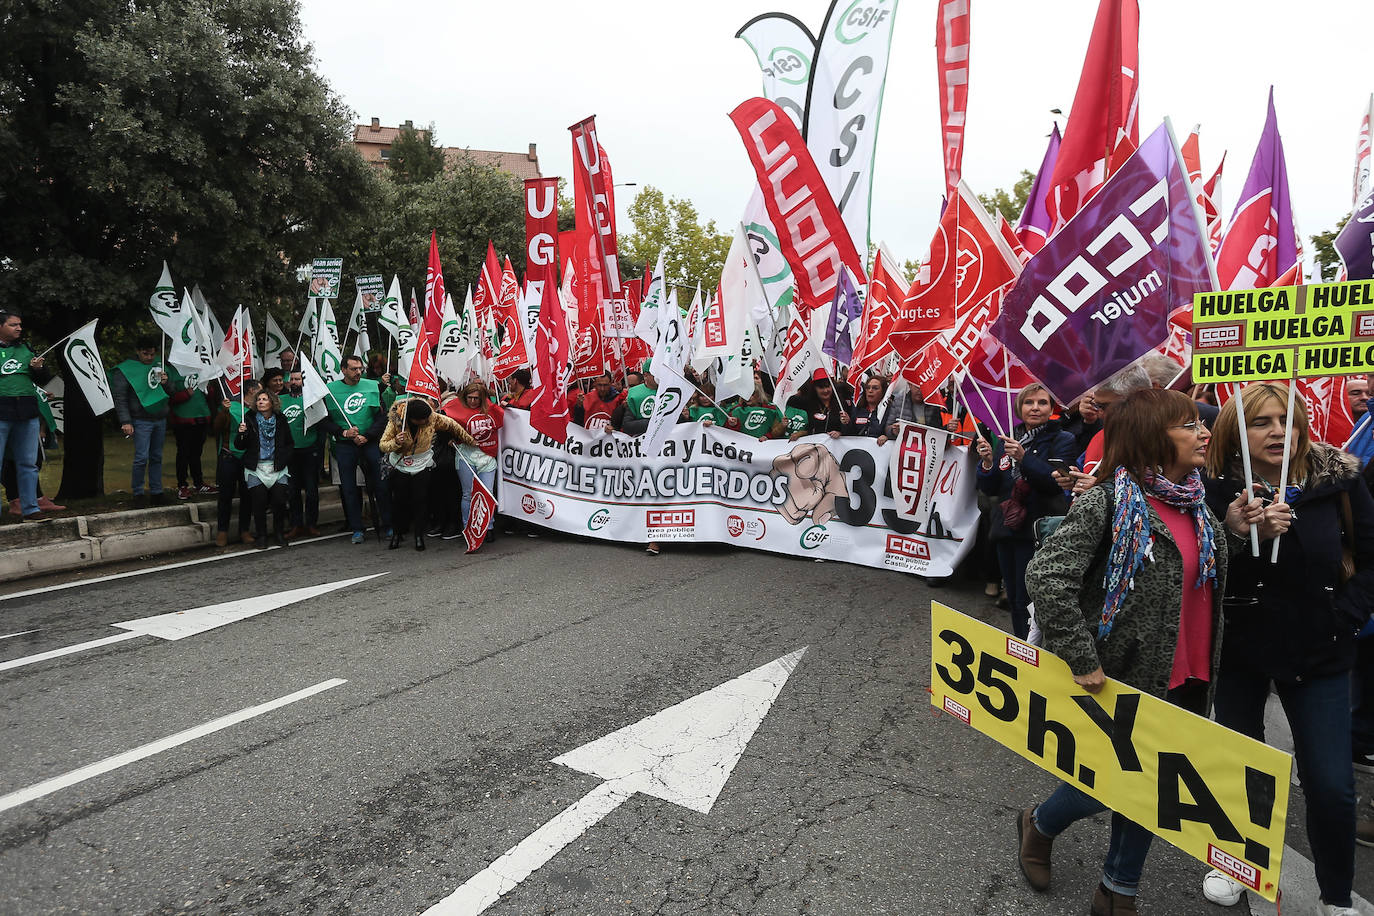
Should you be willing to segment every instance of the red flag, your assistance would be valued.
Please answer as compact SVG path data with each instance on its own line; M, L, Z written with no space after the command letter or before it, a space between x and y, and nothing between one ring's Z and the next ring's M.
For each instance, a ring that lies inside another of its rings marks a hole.
M488 321L489 314L496 308L499 301L501 282L501 270L493 242L489 240L486 259L480 272L473 300L475 313L480 327L486 328L492 323Z
M852 371L856 373L867 371L892 352L890 333L896 323L901 304L908 292L894 265L888 266L881 248L875 254L873 271L861 321L860 337L855 344Z
M414 333L419 334L421 326L421 318L414 288L412 287L409 304L408 320Z
M1137 121L1138 79L1139 10L1137 0L1100 0L1075 97L1051 180L1047 203L1051 218L1051 235L1080 210L1106 180L1111 159L1119 166L1127 157L1116 158L1113 154L1124 137L1134 148L1139 142Z
M417 345L417 352L421 347L432 348L437 344L442 324L442 314L445 295L445 289L440 260L437 248L437 235L432 231L426 278L425 310L420 341Z
M493 375L498 380L504 380L517 369L529 362L519 305L520 291L510 259L506 257L504 265L498 309L495 317L500 331L500 348L493 366Z
M924 347L910 360L904 363L900 374L911 383L919 387L924 397L933 397L953 374L966 366L987 335L987 330L1000 313L1003 288L998 288L976 305L962 312L955 330L942 334Z
M993 227L986 212L966 183L960 182L957 194L950 199L931 245L928 273L923 265L922 280L915 285L904 300L897 324L891 335L893 349L906 360L928 342L933 333L956 328L958 316L996 290L1013 282L1020 273L1021 263L998 230Z
M524 180L526 215L526 263L524 273L527 282L537 282L542 275L544 267L557 264L556 238L558 233L557 178L537 178Z
M775 103L757 97L744 102L729 114L743 140L763 193L765 206L776 230L781 251L793 270L798 289L797 304L802 313L832 303L842 266L847 266L858 281L866 282L866 272L842 217L794 122Z
M1220 182L1226 156L1225 151L1213 175L1203 186L1204 204L1204 212L1209 238L1210 247L1215 254L1220 245L1224 226L1221 210Z
M242 307L235 312L216 362L223 367L222 384L229 397L240 397L243 379L252 377L256 371L252 361L252 344L244 318Z
M421 335L416 341L414 356L411 363L409 374L406 379L406 389L408 393L422 395L437 401L440 395L440 389L435 368L433 347Z
M1032 257L1013 228L1003 215L999 211L998 218L998 229L1004 241L1020 263L1024 265Z
M490 528L497 509L496 501L490 491L475 473L472 474L473 489L470 500L469 517L463 532L467 547L466 554L475 553L480 549Z
M609 162L597 138L594 116L569 127L573 143L574 188L577 199L584 202L589 221L584 223L579 211L579 231L588 231L595 264L592 275L601 277L602 291L606 297L619 297L621 287L615 221L614 185Z
M947 189L945 198L952 199L961 177L963 145L968 94L970 31L969 0L940 0L937 11L936 46L944 168Z
M539 386L531 407L530 424L538 431L559 443L566 441L570 416L565 393L568 381L569 341L565 314L551 267L544 276L544 288L535 335L535 363L539 376Z

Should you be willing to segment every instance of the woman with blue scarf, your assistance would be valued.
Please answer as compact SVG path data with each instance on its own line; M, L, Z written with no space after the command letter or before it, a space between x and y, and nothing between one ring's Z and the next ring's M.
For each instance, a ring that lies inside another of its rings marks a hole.
M255 532L255 545L262 550L269 546L266 533L266 512L270 500L273 514L274 538L278 546L286 547L285 526L287 515L287 470L294 446L288 422L282 413L278 396L264 389L255 394L253 411L246 414L237 431L235 447L243 450L242 464L246 484L251 501Z
M1251 463L1251 486L1266 500L1273 525L1262 528L1260 557L1245 552L1234 559L1225 595L1226 636L1216 680L1215 718L1220 723L1263 742L1265 709L1271 686L1281 703L1293 735L1294 753L1305 802L1307 832L1321 900L1319 912L1333 916L1353 915L1356 805L1351 736L1351 672L1356 656L1356 637L1374 605L1374 505L1355 458L1327 444L1312 441L1302 398L1295 401L1287 480L1282 479L1289 388L1280 384L1251 384L1224 406L1215 425L1217 434L1208 462L1208 501L1215 509L1246 489L1236 404L1243 406ZM1238 902L1244 888L1216 870L1203 879L1205 897L1227 906ZM1280 533L1277 562L1271 562L1273 533Z
M1210 435L1191 400L1176 390L1146 389L1129 394L1107 417L1102 468L1114 469L1111 475L1076 499L1058 530L1036 553L1027 570L1027 585L1047 649L1069 663L1074 682L1092 694L1100 691L1107 676L1200 714L1204 714L1220 648L1221 608L1229 552L1239 550L1250 523L1259 523L1262 505L1241 495L1227 508L1226 529L1206 505L1201 475ZM1043 892L1049 889L1052 840L1076 821L1103 811L1105 806L1069 783L1062 783L1043 804L1018 814L1019 863L1033 889ZM1152 836L1147 829L1113 812L1108 856L1090 904L1093 916L1136 914L1136 893Z

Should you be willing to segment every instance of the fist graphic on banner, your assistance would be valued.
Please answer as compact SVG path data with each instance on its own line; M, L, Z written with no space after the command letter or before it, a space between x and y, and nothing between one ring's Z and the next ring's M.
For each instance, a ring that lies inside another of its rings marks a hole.
M823 525L835 516L836 498L849 499L845 476L833 454L821 445L809 443L796 445L789 453L774 459L772 473L774 477L785 475L788 479L785 500L779 508L780 513L789 524L796 525L809 517L815 525Z

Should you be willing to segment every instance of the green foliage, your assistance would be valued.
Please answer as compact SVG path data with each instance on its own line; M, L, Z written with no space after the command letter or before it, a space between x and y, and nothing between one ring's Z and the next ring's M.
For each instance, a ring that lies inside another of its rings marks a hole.
M690 200L664 197L663 191L646 185L636 196L628 211L635 231L620 235L618 249L623 270L638 274L645 263L656 263L661 250L665 256L665 271L670 284L693 288L699 282L703 290L714 289L718 284L731 241L730 234L718 231L714 219L701 226L698 212Z
M521 185L510 175L462 155L452 166L425 181L410 183L384 182L376 205L342 255L346 276L380 272L389 286L392 273L398 274L406 297L412 287L423 291L431 230L436 231L446 288L460 309L467 285L475 283L486 255L488 239L494 241L498 255L509 255L518 274L524 270L524 208Z
M1350 218L1351 214L1347 214L1337 222L1335 228L1310 236L1314 251L1314 257L1321 270L1321 281L1328 282L1335 280L1340 266L1340 260L1334 247L1334 240Z
M1023 211L1036 175L1028 170L1022 170L1020 179L1013 185L1010 193L1003 189L995 189L991 195L979 194L978 198L994 219L999 212L1013 225Z
M431 180L443 171L445 163L445 152L434 142L434 126L432 122L426 129L419 131L403 127L389 149L386 173L392 180L402 184L413 184Z
M331 256L365 213L374 209L380 184L350 142L353 117L314 70L310 49L302 39L297 4L289 0L14 0L4 14L5 53L0 58L0 259L0 300L26 304L30 333L51 340L91 317L102 317L102 328L132 328L148 321L147 300L166 258L178 287L198 282L223 319L233 305L300 300L302 291L293 268L318 255Z

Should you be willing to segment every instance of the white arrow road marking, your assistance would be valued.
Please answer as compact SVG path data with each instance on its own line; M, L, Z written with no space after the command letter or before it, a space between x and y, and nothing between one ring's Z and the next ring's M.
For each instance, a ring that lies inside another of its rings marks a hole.
M379 573L371 575L242 599L176 612L117 623L111 625L129 631L115 635L23 657L0 663L0 672L146 635L168 640L178 640L381 576L388 573Z
M606 780L425 912L425 916L476 916L514 888L635 793L639 792L708 814L751 739L807 648L803 648L555 758L554 762Z
M348 682L344 679L334 678L271 701L244 709L177 733L0 797L0 813L44 796L197 739Z
M344 588L387 574L380 573L371 575L264 595L234 600L213 605L112 624L112 626L168 640L177 640L194 635L333 591Z

